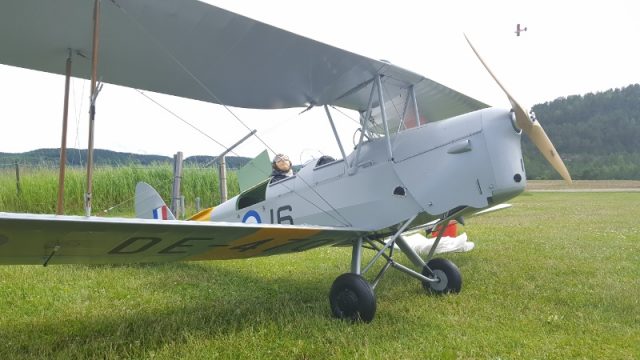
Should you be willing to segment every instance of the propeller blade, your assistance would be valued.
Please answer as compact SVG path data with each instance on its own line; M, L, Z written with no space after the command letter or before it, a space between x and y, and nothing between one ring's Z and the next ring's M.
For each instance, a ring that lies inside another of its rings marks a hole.
M536 146L541 153L550 164L561 176L569 185L573 182L567 169L551 141L538 121L530 116L529 112L515 100L493 73L465 34L465 38L471 48L479 60L505 94L509 101L515 114L516 124L530 139Z
M556 150L554 146L539 122L536 121L526 133L530 139L536 146L545 158L560 175L564 179L567 184L571 184L572 180L569 172Z

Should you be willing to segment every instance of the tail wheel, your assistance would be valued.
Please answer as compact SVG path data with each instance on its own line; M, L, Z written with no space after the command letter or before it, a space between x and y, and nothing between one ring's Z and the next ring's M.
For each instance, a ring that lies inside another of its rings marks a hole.
M436 294L459 293L462 286L462 279L460 271L454 263L446 259L438 258L434 258L428 262L422 271L423 275L430 278L435 278L440 281L434 282L423 282L422 285L426 291Z
M369 322L373 320L376 310L376 300L375 295L371 286L362 276L351 273L345 273L336 278L331 288L329 296L331 309L334 317L347 320Z

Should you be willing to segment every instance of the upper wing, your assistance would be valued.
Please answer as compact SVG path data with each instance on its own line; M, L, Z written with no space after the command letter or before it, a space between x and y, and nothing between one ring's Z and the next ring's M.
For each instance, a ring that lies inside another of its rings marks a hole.
M324 44L195 0L111 0L102 2L99 62L99 77L105 82L216 103L249 108L282 108L329 104L361 111L366 110L373 77L381 74L386 98L390 102L404 97L408 88L413 85L419 99L421 115L432 121L487 107L480 102L412 72L382 61L375 60ZM70 50L74 55L73 76L86 78L90 76L93 0L2 0L0 6L0 63L61 74Z
M276 225L254 225L235 223L194 222L170 220L164 221L139 219L108 218L0 213L0 264L40 264L164 262L183 260L232 259L296 252L353 239L365 234L356 230L322 227L284 226Z

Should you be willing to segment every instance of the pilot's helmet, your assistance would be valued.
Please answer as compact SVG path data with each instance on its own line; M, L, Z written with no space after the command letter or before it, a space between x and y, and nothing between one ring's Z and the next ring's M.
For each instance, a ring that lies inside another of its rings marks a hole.
M288 156L283 154L278 154L273 158L272 165L273 169L282 172L287 172L291 170L292 163L291 162Z

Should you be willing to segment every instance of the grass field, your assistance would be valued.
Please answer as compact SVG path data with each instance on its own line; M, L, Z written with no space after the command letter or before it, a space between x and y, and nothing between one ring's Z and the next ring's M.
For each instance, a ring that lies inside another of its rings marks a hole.
M352 324L331 319L327 293L335 277L349 269L350 249L323 248L296 255L233 261L120 266L22 266L0 267L0 359L39 358L188 358L343 359L364 358L422 359L445 358L480 359L538 359L543 358L640 359L640 226L637 222L640 193L526 193L513 200L514 208L469 220L465 231L476 246L472 252L446 255L460 266L464 280L461 294L441 297L425 295L416 281L391 270L377 288L378 311L372 324Z

